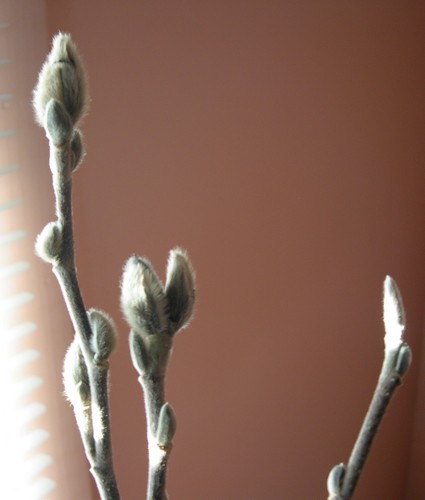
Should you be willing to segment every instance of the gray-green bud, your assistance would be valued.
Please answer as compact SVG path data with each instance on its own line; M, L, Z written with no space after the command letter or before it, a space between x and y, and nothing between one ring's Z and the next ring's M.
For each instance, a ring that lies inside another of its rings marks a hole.
M71 150L73 154L73 160L72 171L77 170L83 159L85 153L84 148L81 131L74 129L71 141Z
M175 434L176 430L176 419L175 414L173 409L169 403L164 403L161 408L158 419L157 438L157 443L160 448L165 451L169 451L172 445L172 440Z
M194 309L195 299L195 273L192 267L186 252L179 248L175 248L170 252L167 269L167 274L165 292L168 302L169 319L174 332L187 326L192 318Z
M128 323L133 330L143 335L151 335L167 331L168 327L167 301L162 284L156 274L151 264L147 259L136 256L132 256L128 260L124 268L121 284L121 308Z
M57 146L60 146L66 143L70 140L72 134L73 128L70 116L63 105L55 99L51 99L47 104L45 114L45 130L50 141Z
M129 337L129 341L130 353L133 365L139 374L139 375L143 375L144 373L148 372L152 364L152 360L149 354L143 338L141 335L131 330Z
M395 369L397 373L400 377L404 376L408 370L410 366L412 357L411 350L408 344L404 343L400 346L398 351L395 363Z
M45 127L45 115L48 102L52 99L59 101L65 108L74 127L83 116L87 109L89 100L88 96L86 76L80 57L74 44L68 34L59 33L54 37L51 50L41 70L33 95L33 103L36 119L41 126Z
M37 237L35 247L37 255L43 260L54 265L58 262L62 251L62 229L58 221L53 222L49 222Z
M67 397L75 408L81 407L83 408L90 405L91 398L89 380L87 369L81 349L77 338L74 338L65 356L63 370L63 378L65 393Z
M96 309L89 309L87 313L88 318L92 332L92 335L90 339L91 349L95 357L95 362L102 362L107 360L116 347L117 339L116 329L112 319L104 312Z
M330 472L328 476L327 483L328 494L329 494L328 500L341 500L341 496L340 498L342 484L346 469L345 465L343 463L335 465Z

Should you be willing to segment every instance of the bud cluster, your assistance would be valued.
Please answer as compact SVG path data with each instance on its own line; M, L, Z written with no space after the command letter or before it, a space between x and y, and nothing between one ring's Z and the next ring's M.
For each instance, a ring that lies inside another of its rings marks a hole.
M147 259L132 255L125 265L121 285L121 307L125 317L132 330L144 336L165 333L172 335L189 324L193 314L195 298L195 274L187 255L182 249L176 248L170 252L167 269L166 282L164 287Z

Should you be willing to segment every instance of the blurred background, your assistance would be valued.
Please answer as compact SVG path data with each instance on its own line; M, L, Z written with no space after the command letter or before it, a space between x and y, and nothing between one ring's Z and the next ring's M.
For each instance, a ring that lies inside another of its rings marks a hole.
M45 498L66 500L96 498L70 408L61 395L61 361L73 334L57 284L48 266L32 257L32 239L54 215L47 146L43 130L32 123L30 97L37 75L56 31L70 32L83 57L89 75L91 108L82 128L88 157L74 176L75 243L80 284L87 307L103 308L114 317L120 332L119 348L111 360L111 411L114 458L122 499L144 499L147 465L144 411L141 390L129 358L126 327L119 309L119 284L123 262L133 253L148 257L163 279L169 250L177 245L187 249L197 273L197 312L191 326L177 335L168 375L166 397L176 410L178 427L169 466L168 491L172 500L306 500L326 498L326 478L333 465L347 460L373 391L383 357L382 282L388 273L396 280L403 295L408 323L406 338L413 351L413 363L384 420L354 497L365 500L418 500L425 497L425 397L423 345L425 284L425 65L425 4L415 1L366 2L249 0L154 2L148 1L8 0L16 27L22 26L18 55L25 54L25 84L21 91L22 130L34 151L23 159L21 186L31 201L21 209L32 218L27 248L38 291L39 368L44 374L45 421L52 464L46 471L57 486Z

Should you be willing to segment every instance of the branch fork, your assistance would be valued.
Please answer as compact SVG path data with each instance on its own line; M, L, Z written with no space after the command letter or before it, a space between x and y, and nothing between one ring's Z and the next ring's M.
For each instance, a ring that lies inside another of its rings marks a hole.
M87 458L102 500L119 500L119 493L113 467L108 399L109 358L116 346L116 330L112 319L102 311L94 309L87 310L81 296L75 264L72 213L72 176L84 157L82 135L78 127L88 108L89 99L85 72L78 52L69 35L60 33L54 38L52 49L41 70L33 96L33 103L36 120L44 129L49 142L50 156L49 161L55 198L56 220L49 222L37 237L36 252L45 261L51 264L61 289L75 332L74 338L65 356L63 374L65 392L73 407ZM130 350L133 363L139 375L139 381L143 389L147 416L149 461L148 500L160 500L167 498L165 487L167 464L176 428L176 420L173 408L164 400L164 387L167 363L170 355L175 333L188 325L193 314L195 295L195 275L187 255L183 250L176 248L170 252L165 288L161 283L147 259L133 256L126 262L121 287L121 304L124 315L130 326Z

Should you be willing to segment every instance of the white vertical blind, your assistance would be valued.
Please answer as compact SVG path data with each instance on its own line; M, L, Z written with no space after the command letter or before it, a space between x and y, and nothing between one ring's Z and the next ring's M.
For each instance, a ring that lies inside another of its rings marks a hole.
M34 240L45 224L54 218L54 202L48 158L48 144L43 130L34 123L31 101L31 92L37 80L38 72L49 50L50 40L47 28L46 0L0 0L0 500L88 500L93 498L92 480L72 411L64 397L61 376L63 357L73 336L72 327L58 286L49 266L34 256Z
M19 158L15 158L16 146L24 143L16 116L18 104L15 94L14 78L17 74L13 37L19 32L19 26L14 26L11 19L2 19L0 23L0 228L0 469L1 473L0 498L11 500L32 500L45 498L55 487L55 483L49 476L49 466L52 461L51 457L39 448L49 437L48 431L40 426L39 418L46 410L45 402L40 401L38 389L43 385L43 380L32 367L41 354L28 341L28 337L37 335L37 326L28 313L27 305L35 300L35 292L28 288L28 276L31 271L30 263L24 258L22 249L31 247L27 234L27 229L19 210L25 205L18 179L20 169Z

